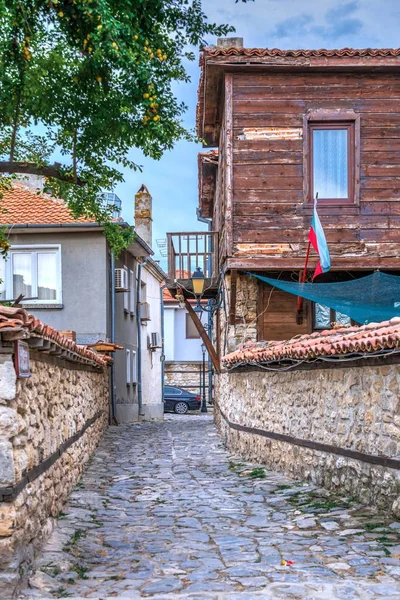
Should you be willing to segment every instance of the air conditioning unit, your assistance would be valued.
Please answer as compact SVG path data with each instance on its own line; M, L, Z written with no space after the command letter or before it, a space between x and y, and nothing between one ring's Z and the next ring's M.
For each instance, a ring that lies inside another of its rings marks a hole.
M149 321L151 320L150 313L150 304L146 302L142 302L144 303L140 303L140 317L141 321Z
M115 271L115 291L118 292L125 292L129 291L128 277L128 273L127 269L123 268L116 268Z
M161 338L160 333L156 332L149 335L148 336L148 347L150 350L154 350L158 348L161 348Z

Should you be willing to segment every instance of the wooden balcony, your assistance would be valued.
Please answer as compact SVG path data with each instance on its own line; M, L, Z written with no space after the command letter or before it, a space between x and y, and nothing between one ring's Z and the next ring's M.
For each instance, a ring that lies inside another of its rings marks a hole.
M209 298L214 297L218 287L219 274L218 265L218 232L202 231L204 232L189 232L167 233L168 263L168 276L167 285L173 295L180 289L185 297L193 297L193 289L191 280L191 276L197 267L200 267L205 277L205 287L204 298Z

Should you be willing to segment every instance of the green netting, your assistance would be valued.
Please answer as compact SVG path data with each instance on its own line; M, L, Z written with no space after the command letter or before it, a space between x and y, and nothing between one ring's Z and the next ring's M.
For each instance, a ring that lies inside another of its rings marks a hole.
M347 315L359 324L366 324L372 322L380 322L400 315L400 277L377 272L372 274L361 278L348 281L329 283L301 283L284 281L251 273L248 274L282 290L326 306Z

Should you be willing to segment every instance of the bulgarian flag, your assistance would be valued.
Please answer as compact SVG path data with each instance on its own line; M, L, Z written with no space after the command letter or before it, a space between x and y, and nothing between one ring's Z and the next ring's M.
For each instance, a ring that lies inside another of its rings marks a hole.
M309 232L309 242L318 254L320 259L313 275L313 280L320 274L329 271L331 266L330 259L330 255L324 232L317 212L317 200L314 203L314 208L312 220Z

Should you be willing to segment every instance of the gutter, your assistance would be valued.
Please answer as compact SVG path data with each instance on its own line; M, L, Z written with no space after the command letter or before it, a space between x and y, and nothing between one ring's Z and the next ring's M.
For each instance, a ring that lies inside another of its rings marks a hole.
M115 344L115 256L113 252L111 252L110 257L110 292L111 296L110 301L111 323L111 342ZM110 380L111 396L111 417L110 422L113 423L116 417L116 406L115 373L115 362L113 361L111 368Z
M160 286L160 290L161 322L161 354L160 358L161 364L161 399L164 406L164 389L165 367L165 345L164 341L165 325L165 309L163 292L167 287L165 284Z
M145 416L142 412L143 403L142 402L142 349L141 326L141 317L140 313L141 299L141 274L142 268L147 262L148 258L145 258L145 260L138 264L137 284L136 303L137 334L138 340L137 346L138 350L137 366L138 392L138 417Z
M212 361L209 353L207 353L208 357L208 401L209 405L212 405L213 377L213 370ZM212 232L212 219L208 219L201 216L199 207L197 207L196 212L197 220L208 225L208 230ZM208 318L208 335L211 341L212 340L213 320L213 316L210 310L207 314ZM213 252L214 251L213 244L213 238L210 241L210 251ZM211 270L210 265L209 266L209 270Z

